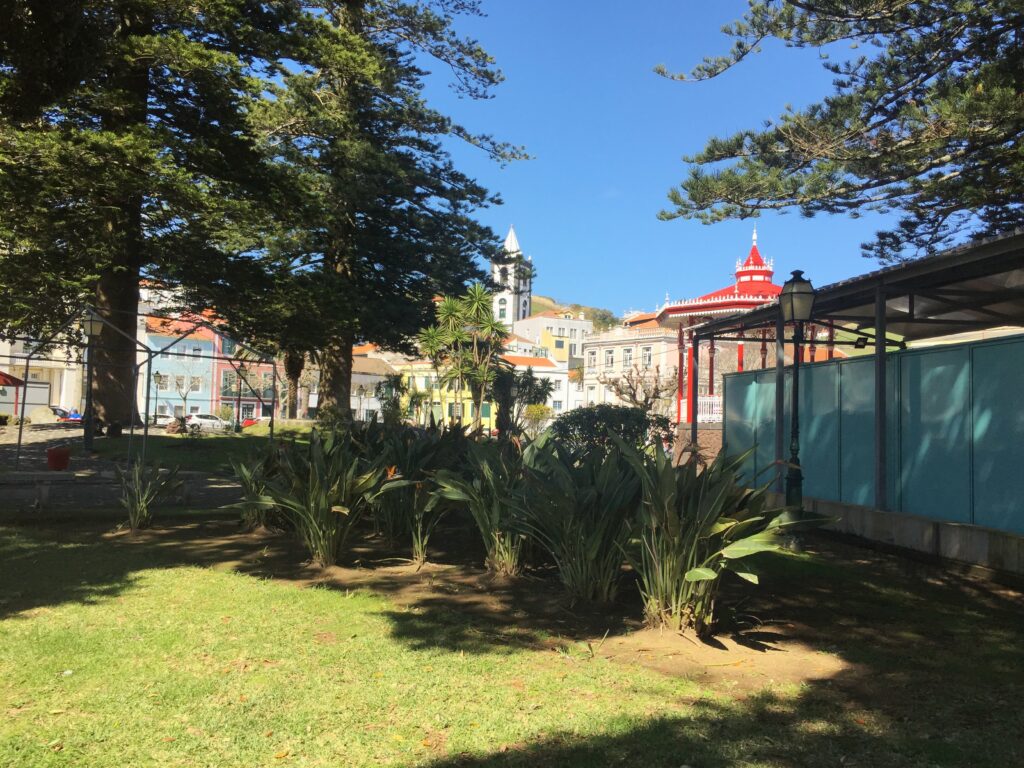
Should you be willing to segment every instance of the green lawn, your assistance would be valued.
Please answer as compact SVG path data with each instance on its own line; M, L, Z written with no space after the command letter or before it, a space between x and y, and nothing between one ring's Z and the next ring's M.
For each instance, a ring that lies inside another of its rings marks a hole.
M245 429L241 434L227 433L204 433L200 438L190 438L183 435L168 435L160 428L151 431L147 440L146 457L147 464L155 463L167 469L178 465L183 470L209 472L213 474L231 474L231 459L243 459L261 450L266 446L270 428L262 423ZM129 448L129 437L125 435L117 439L97 438L94 444L96 454L102 458L121 461L126 457ZM275 437L281 439L307 440L312 424L300 425L276 426ZM137 453L141 446L141 434L136 434L132 441L132 450Z
M889 560L858 563L826 554L784 557L768 568L766 587L746 609L776 620L791 636L849 663L843 672L797 686L701 686L685 678L601 657L577 642L560 643L525 610L488 618L437 597L405 606L371 583L357 589L300 586L295 567L277 566L282 539L241 537L221 522L141 539L27 529L0 530L0 766L433 766L437 768L515 766L1000 766L1024 765L1024 615L1017 595L962 580L901 570ZM617 633L624 623L612 617L608 625Z

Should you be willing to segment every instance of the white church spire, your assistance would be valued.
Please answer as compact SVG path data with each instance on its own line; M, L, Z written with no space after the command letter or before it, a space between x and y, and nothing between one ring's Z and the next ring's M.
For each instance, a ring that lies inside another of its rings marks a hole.
M510 255L521 253L521 250L515 230L514 225L510 225L509 230L504 242L504 250Z
M497 288L493 298L494 316L511 328L514 322L530 316L532 309L532 265L529 259L524 258L514 227L510 226L503 248L504 254L495 256L491 263L491 276Z

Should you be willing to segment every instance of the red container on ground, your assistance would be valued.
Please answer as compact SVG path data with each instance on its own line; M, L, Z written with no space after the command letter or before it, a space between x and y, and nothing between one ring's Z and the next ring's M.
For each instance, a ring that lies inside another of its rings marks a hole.
M46 450L48 469L57 471L66 470L70 462L70 448L67 446L56 446Z

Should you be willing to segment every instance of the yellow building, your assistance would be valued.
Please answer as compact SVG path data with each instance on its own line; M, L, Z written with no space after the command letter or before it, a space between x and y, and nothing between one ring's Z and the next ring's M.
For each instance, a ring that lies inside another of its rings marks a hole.
M462 424L472 424L475 414L475 405L468 387L458 392L453 385L441 385L438 381L438 375L429 361L411 358L399 355L387 355L388 362L403 378L409 390L401 400L406 419L418 425L428 425L432 415L435 423L448 423L461 417ZM496 427L496 409L492 403L484 402L481 411L481 422L484 429L491 430Z

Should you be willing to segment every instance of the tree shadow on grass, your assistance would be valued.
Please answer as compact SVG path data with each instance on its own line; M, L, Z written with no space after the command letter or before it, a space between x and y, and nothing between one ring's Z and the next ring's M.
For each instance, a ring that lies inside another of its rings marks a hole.
M1024 597L1010 589L929 566L813 538L809 556L762 558L762 588L728 595L740 603L738 620L760 618L738 637L769 656L779 656L780 638L842 660L839 672L814 676L798 690L735 688L720 683L710 686L720 696L672 702L641 723L610 720L605 735L547 734L524 744L497 745L488 753L440 758L433 768L528 766L685 765L1000 766L1024 765ZM564 641L624 632L636 625L638 606L629 583L623 585L621 604L594 612L567 605L554 577L492 581L478 568L429 565L419 572L381 567L395 558L370 540L360 544L351 567L323 571L303 565L303 553L289 534L255 535L241 532L235 522L196 522L132 536L102 528L57 529L9 528L0 530L0 618L41 607L112 599L131 590L140 573L153 567L203 566L342 589L360 589L396 598L383 612L393 636L414 649L440 648L463 653L501 653L526 648L550 648Z
M213 521L189 523L132 534L127 531L115 532L111 525L96 524L48 528L12 527L0 528L0 619L23 611L75 602L89 604L119 596L132 588L140 572L150 569L189 566L224 568L259 575L279 567L283 574L297 579L302 569L294 558L295 547L288 539L278 536L259 537L241 532L236 522Z
M646 768L728 768L744 766L856 767L915 768L942 766L1001 768L1023 764L1024 746L1020 732L1007 731L1010 722L990 720L977 728L968 723L952 728L923 716L914 720L891 719L885 710L862 710L851 706L842 693L843 681L812 682L801 695L787 696L767 691L734 701L700 699L681 708L666 705L666 711L639 724L612 720L605 726L606 733L584 736L568 733L549 734L537 741L499 746L481 753L462 753L428 762L428 768L602 768L614 766L642 766Z

